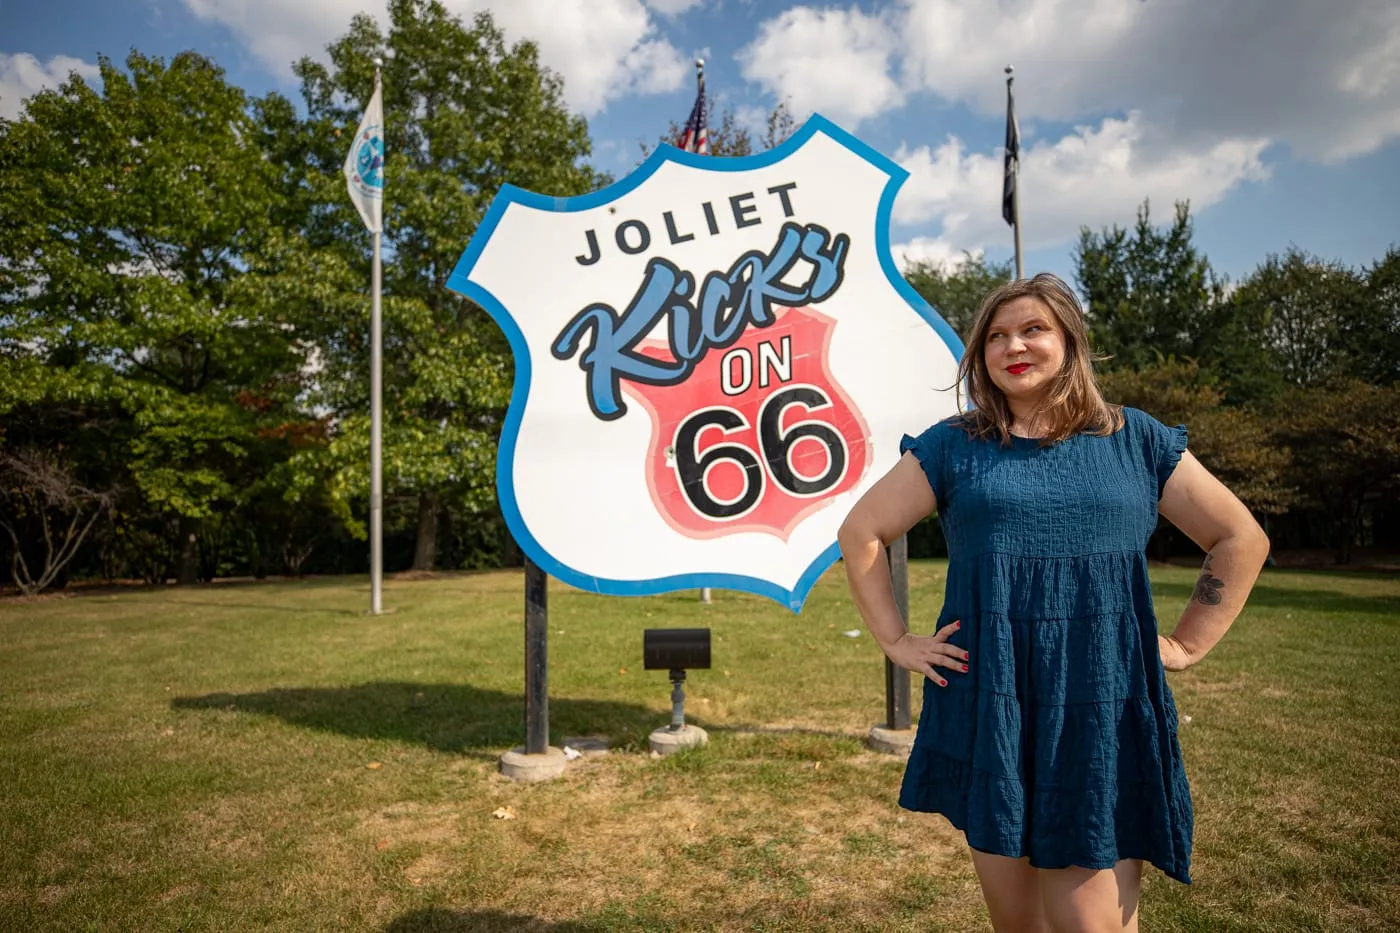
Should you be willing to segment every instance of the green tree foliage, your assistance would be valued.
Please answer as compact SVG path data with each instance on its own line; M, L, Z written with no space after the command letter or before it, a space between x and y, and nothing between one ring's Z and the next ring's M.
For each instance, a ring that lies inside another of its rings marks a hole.
M1358 363L1358 373L1363 379L1379 384L1392 385L1400 381L1400 248L1391 247L1382 259L1375 262L1366 272L1367 303L1365 315L1357 326L1344 328L1351 351Z
M989 292L1014 278L1011 262L989 263L980 255L966 254L961 262L950 268L928 261L916 261L906 268L904 275L910 286L944 318L965 343L978 309Z
M125 465L146 506L174 521L180 537L180 579L193 580L200 523L236 505L250 483L246 468L260 448L281 445L276 432L301 417L295 407L306 360L287 307L268 283L279 278L279 235L270 222L278 196L251 103L209 60L189 52L166 62L132 52L123 71L101 58L101 91L76 78L30 99L24 119L0 125L0 348L1 382L24 381L8 404L116 406L129 418Z
M1355 378L1380 386L1400 382L1400 251L1393 249L1369 268L1357 269L1292 248L1282 255L1269 255L1217 309L1214 345L1233 349L1233 360L1208 348L1202 359L1228 383L1228 399L1270 409L1292 388L1322 388L1340 379Z
M1168 425L1187 424L1190 451L1253 511L1262 514L1281 514L1296 500L1290 469L1291 458L1288 450L1272 444L1270 419L1247 409L1221 407L1223 393L1193 361L1169 361L1139 370L1114 370L1100 377L1105 396L1114 402L1141 409Z
M1294 248L1282 256L1270 255L1233 293L1230 303L1236 319L1255 344L1285 382L1296 387L1317 387L1347 372L1352 372L1368 358L1364 335L1371 327L1365 276L1338 263L1323 261Z
M1393 505L1400 492L1400 385L1375 386L1356 380L1343 380L1329 386L1294 390L1280 407L1274 421L1275 441L1291 450L1293 463L1289 478L1302 493L1304 505L1316 513L1330 528L1337 563L1348 563L1368 521L1378 507Z
M1083 227L1075 254L1077 287L1086 301L1092 339L1096 352L1107 354L1106 369L1133 369L1151 365L1159 358L1198 357L1207 342L1214 308L1223 297L1223 286L1206 259L1192 244L1192 224L1187 203L1177 203L1172 224L1164 229L1152 225L1147 201L1139 208L1136 225L1131 231L1117 226L1095 233Z
M466 25L434 0L391 0L387 32L368 16L355 16L347 33L329 47L330 67L305 58L296 64L308 115L299 133L282 144L293 155L280 185L302 201L307 241L339 249L360 280L361 303L357 314L323 322L315 341L326 365L318 381L317 402L336 413L334 490L347 518L368 500L369 399L368 395L370 238L346 197L340 165L373 87L375 57L384 58L385 167L384 370L385 496L416 499L418 532L413 567L430 570L436 562L438 515L449 506L486 520L496 507L493 480L497 441L513 380L507 340L485 312L446 289L445 282L496 193L505 182L558 197L586 193L604 180L582 161L591 152L586 123L565 109L560 78L542 67L532 42L508 46L489 14L479 14ZM286 125L286 113L270 115Z

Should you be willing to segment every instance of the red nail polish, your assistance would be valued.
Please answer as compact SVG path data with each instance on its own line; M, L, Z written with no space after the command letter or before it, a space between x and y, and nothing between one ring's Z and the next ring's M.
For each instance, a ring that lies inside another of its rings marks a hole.
M963 664L960 669L964 672L968 672L969 668L967 664Z

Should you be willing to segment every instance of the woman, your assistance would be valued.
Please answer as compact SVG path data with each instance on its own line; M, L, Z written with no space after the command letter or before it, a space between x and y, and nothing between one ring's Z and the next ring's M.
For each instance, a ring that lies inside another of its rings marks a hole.
M1106 404L1096 383L1081 309L1070 287L1053 275L1043 274L995 289L980 308L958 373L974 407L901 442L902 458L854 505L838 536L854 601L868 628L892 663L925 675L923 713L900 793L901 807L942 814L965 835L996 931L1134 930L1144 861L1188 884L1193 811L1177 738L1177 713L1163 672L1195 665L1220 640L1241 609L1268 553L1268 540L1243 504L1186 450L1186 428L1168 428L1144 413ZM907 632L895 605L884 548L936 508L950 552L944 607L931 637ZM1144 549L1161 513L1208 554L1195 593L1170 636L1157 635Z

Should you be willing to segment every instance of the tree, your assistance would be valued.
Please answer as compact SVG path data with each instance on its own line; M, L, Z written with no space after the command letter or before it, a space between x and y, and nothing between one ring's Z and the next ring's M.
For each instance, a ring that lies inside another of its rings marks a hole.
M1164 230L1152 226L1148 202L1144 201L1131 231L1116 226L1094 233L1082 227L1075 255L1077 287L1086 300L1091 339L1096 352L1107 354L1106 369L1150 366L1158 357L1198 358L1208 341L1213 307L1222 300L1225 289L1208 262L1192 245L1192 225L1187 202L1177 203L1172 225Z
M1247 409L1221 407L1223 392L1197 364L1187 361L1163 361L1138 371L1116 370L1104 374L1101 380L1106 397L1114 402L1141 409L1167 425L1186 424L1189 432L1189 450L1255 513L1278 515L1287 510L1297 498L1289 473L1291 454L1272 437L1270 420Z
M923 260L909 264L904 274L906 280L949 324L965 343L967 339L977 312L988 293L1013 279L1012 263L988 263L983 256L965 253L962 261L950 268L937 263Z
M71 464L63 461L57 454L32 448L0 451L0 527L6 531L11 543L11 577L22 594L29 595L48 589L73 559L94 525L113 501L110 493L89 488L77 479Z
M1400 493L1400 385L1377 387L1355 380L1343 380L1330 386L1295 390L1280 408L1274 432L1277 442L1290 447L1294 461L1290 477L1303 494L1303 504L1322 516L1332 532L1332 543L1338 564L1348 564L1370 511L1393 502Z
M1384 256L1365 271L1365 294L1361 314L1342 321L1342 343L1352 363L1354 374L1373 384L1392 385L1400 381L1400 248L1391 247Z
M780 101L765 117L764 131L756 147L750 130L739 122L732 110L726 109L721 113L718 125L708 126L707 139L710 156L729 157L747 156L774 148L789 138L797 129L796 122L786 101ZM675 145L683 134L684 125L673 119L657 144ZM643 140L641 147L643 162L656 148L656 144L649 145Z
M416 570L435 566L439 513L449 503L480 514L496 507L490 477L513 378L508 342L484 311L446 289L445 282L491 201L504 182L558 196L585 194L604 179L582 161L591 151L585 122L564 107L561 80L539 64L536 46L526 41L508 47L489 14L477 14L467 26L435 0L390 0L387 33L369 16L355 16L347 33L329 47L329 68L307 58L295 64L307 110L300 137L286 143L305 158L290 163L281 185L305 198L304 230L310 243L338 247L367 291L370 239L346 197L339 166L373 86L374 58L383 57L385 122L384 445L386 495L417 499ZM337 465L332 484L344 515L353 517L352 503L368 501L368 297L362 297L359 314L326 322L314 340L326 365L318 380L317 400L337 414L330 451Z
M739 124L732 111L724 110L718 124L707 127L707 138L708 154L712 156L730 157L751 155L755 151L751 134L747 128ZM649 157L659 144L675 145L682 135L684 126L673 119L657 144L640 143L642 161Z
M775 148L793 135L797 129L797 123L786 100L782 100L770 111L766 119L764 135L761 141L763 148L767 150Z
M1323 261L1294 248L1282 256L1270 255L1231 295L1231 303L1245 326L1258 333L1264 353L1288 384L1299 387L1319 387L1370 358L1365 348L1384 334L1370 333L1366 283L1362 275L1339 263Z
M178 531L182 583L196 579L199 524L235 501L247 478L241 469L253 448L278 442L263 431L301 416L296 406L307 359L296 337L293 309L276 286L285 254L272 223L279 195L252 104L211 61L190 52L165 61L132 51L124 71L100 58L101 91L73 76L59 88L30 98L24 118L0 125L0 349L1 379L29 379L30 402L116 405L135 426L124 447L129 473L148 508L171 518Z

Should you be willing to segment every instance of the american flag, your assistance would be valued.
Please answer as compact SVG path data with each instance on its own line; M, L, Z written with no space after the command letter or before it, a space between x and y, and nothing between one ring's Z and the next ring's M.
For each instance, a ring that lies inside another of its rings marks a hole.
M706 99L703 72L698 77L698 91L696 100L681 136L677 143L677 147L684 151L707 155L709 154Z

